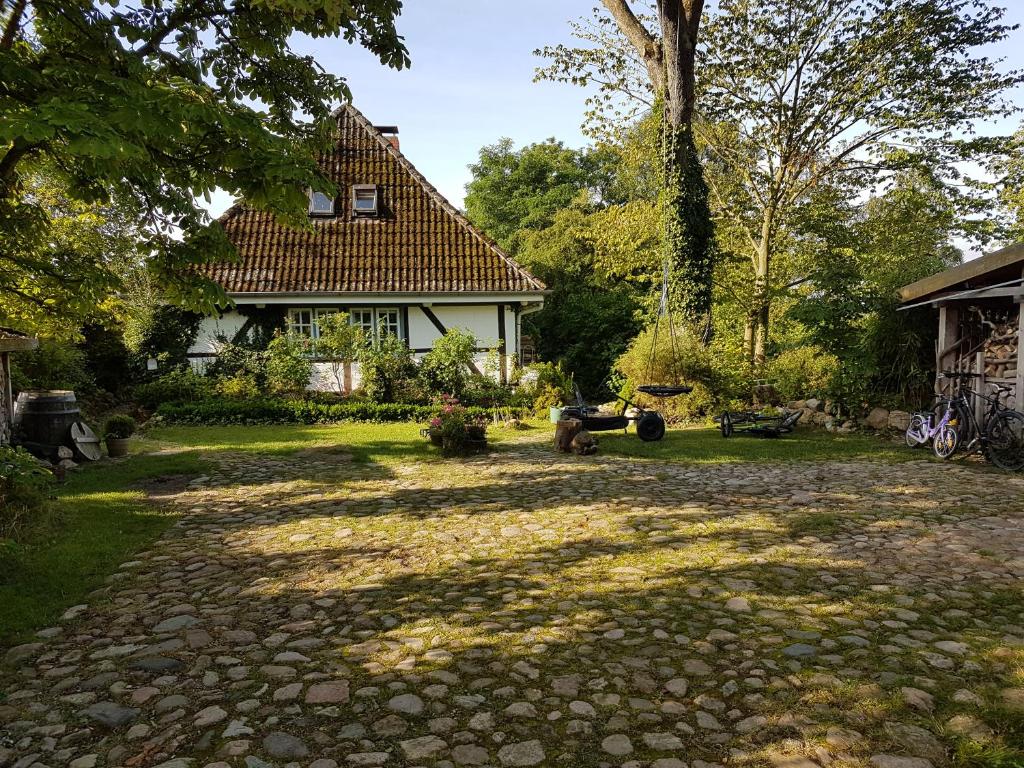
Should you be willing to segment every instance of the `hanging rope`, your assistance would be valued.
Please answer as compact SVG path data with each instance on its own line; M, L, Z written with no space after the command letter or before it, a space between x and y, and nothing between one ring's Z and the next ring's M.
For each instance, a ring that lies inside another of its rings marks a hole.
M674 385L680 385L677 344L674 323L672 319L669 297L670 271L670 261L666 253L663 265L663 274L662 287L658 310L655 321L651 344L651 349L645 378L647 382L651 382L657 355L659 329L662 317L665 317L665 321L668 326L671 352L671 367Z

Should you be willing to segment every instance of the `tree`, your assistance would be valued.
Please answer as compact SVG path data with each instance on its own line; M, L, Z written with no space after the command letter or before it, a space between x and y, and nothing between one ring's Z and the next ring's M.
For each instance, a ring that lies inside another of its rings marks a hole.
M1004 236L1011 242L1024 242L1024 125L1016 133L1006 154L995 164L995 170L999 177L999 192L1000 200L1009 218L1008 226Z
M964 175L963 159L986 161L1005 146L998 140L972 137L974 122L1011 111L1004 94L1021 79L1017 72L1004 73L978 49L1006 38L1011 28L1001 23L1003 11L981 0L786 0L781 4L750 0L723 0L703 31L699 89L700 119L695 122L717 221L726 220L749 258L752 276L745 330L745 349L751 361L760 365L768 352L773 303L788 291L791 275L779 274L777 262L794 236L798 215L819 189L842 190L851 200L906 170L922 168L962 188L959 199L965 209L982 205ZM646 91L632 79L638 69L622 59L620 46L607 50L603 74L594 48L554 49L554 65L542 73L596 85L605 93L627 99Z
M582 190L595 199L607 198L610 179L609 163L615 159L608 150L583 151L571 149L552 139L516 150L511 139L505 138L480 150L478 162L469 165L473 178L467 185L465 203L468 217L513 256L519 252L529 231L538 231L551 225L555 212L568 206Z
M317 354L329 361L339 393L344 393L347 389L345 382L347 370L352 361L356 360L367 342L364 332L361 327L351 324L348 313L339 312L320 316L319 338L316 343Z
M620 47L613 55L618 57L608 71L621 87L626 83L621 74L638 60L642 64L657 105L661 105L662 121L661 157L663 173L663 203L665 259L671 266L673 302L686 319L710 331L710 319L714 262L713 229L707 190L693 133L694 114L696 99L696 57L704 0L656 0L659 35L654 34L625 0L601 0L621 34L633 48L634 56L623 56ZM579 80L579 76L571 74L577 63L571 61L572 51L563 50L555 52L555 69L539 70L539 76ZM583 62L583 69L592 71L595 63L591 60ZM633 87L632 92L642 94L648 89ZM569 54L569 61L558 57Z
M772 302L781 287L771 280L778 239L800 205L821 186L851 185L853 196L902 170L923 166L950 179L963 174L956 162L990 150L993 143L969 138L974 121L1007 113L1009 107L1002 95L1020 77L999 72L994 62L976 53L979 47L1005 39L1010 28L1000 23L1004 11L979 0L788 0L784 8L750 0L723 0L707 27L707 53L703 66L705 118L710 125L726 123L739 133L728 141L716 141L717 133L708 131L707 149L743 182L738 194L725 196L712 187L713 199L746 230L754 277L753 296L747 323L747 349L756 363L764 362L768 344Z
M307 187L332 193L332 186L317 168L315 155L329 137L331 107L351 95L343 79L323 71L312 58L293 51L288 40L293 33L358 41L387 65L400 68L408 64L407 52L394 26L401 0L276 0L272 3L220 0L159 0L136 4L111 4L90 0L13 0L0 21L0 193L0 235L6 244L0 256L4 271L37 268L27 254L36 254L53 227L45 206L32 196L25 182L36 162L44 161L59 174L59 185L70 199L88 203L116 199L137 213L140 252L153 254L152 266L168 293L203 310L227 300L214 283L197 279L190 265L205 260L224 260L234 252L221 229L196 202L219 188L297 224L306 223ZM51 295L26 299L45 306Z

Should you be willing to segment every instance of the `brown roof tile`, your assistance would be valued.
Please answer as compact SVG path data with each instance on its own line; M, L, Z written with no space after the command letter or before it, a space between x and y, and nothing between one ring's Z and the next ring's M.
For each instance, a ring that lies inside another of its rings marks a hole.
M428 292L448 293L539 292L545 286L475 229L356 108L347 105L337 110L338 132L335 148L321 156L320 163L340 189L336 217L314 219L312 232L292 229L276 221L272 214L235 204L220 219L239 256L238 262L207 265L202 271L232 293L269 292L273 293ZM380 218L356 218L352 216L350 188L354 184L377 184L384 212Z

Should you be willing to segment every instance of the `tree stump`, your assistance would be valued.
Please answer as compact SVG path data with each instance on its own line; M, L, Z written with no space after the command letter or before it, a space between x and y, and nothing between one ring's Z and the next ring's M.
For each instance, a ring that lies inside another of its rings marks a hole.
M571 445L572 450L577 454L583 456L588 455L592 455L597 452L597 442L590 432L584 429L578 432L572 440Z
M582 421L574 418L559 420L556 424L555 441L555 446L558 451L567 453L572 451L572 440L582 429Z

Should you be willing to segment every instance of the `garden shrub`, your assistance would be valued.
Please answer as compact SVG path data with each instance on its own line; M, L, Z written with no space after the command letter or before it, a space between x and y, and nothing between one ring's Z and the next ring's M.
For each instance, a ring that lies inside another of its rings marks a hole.
M403 403L378 403L367 401L322 402L314 399L290 400L279 398L267 398L244 400L232 400L220 398L192 403L165 403L158 408L157 414L164 423L207 425L295 423L310 424L333 423L350 421L371 422L428 421L441 412L441 406ZM474 418L487 418L492 414L489 409L473 406L466 408L467 414ZM514 412L513 416L521 416L521 412Z
M97 384L89 370L85 353L79 348L73 345L41 338L38 349L19 353L11 357L11 373L13 390L18 391L31 389L54 390L72 390L81 395L88 395L97 391Z
M103 429L104 438L113 439L127 439L136 431L137 425L135 419L126 414L118 414L111 417L107 420Z
M220 378L215 385L216 393L227 398L242 400L247 400L260 397L263 393L254 373L239 372L233 375Z
M827 398L833 393L841 363L836 356L828 353L814 345L807 345L782 351L769 361L765 370L766 377L773 383L776 391L783 401L805 399L810 397Z
M199 374L189 367L185 366L172 369L136 386L133 393L135 401L144 407L151 410L163 403L182 402L192 402L208 397L213 392L213 384L211 380Z
M340 312L321 317L319 335L316 345L317 355L327 360L330 365L339 392L345 391L344 376L344 367L346 363L356 360L367 343L365 334L361 328L350 323L348 314Z
M425 354L420 364L418 376L428 394L437 395L446 394L457 398L461 398L469 380L469 366L473 359L477 341L472 334L457 328L447 329L443 336L435 342L431 350Z
M292 393L303 392L309 384L313 369L313 364L311 356L312 344L309 338L294 333L278 334L268 344L265 356L266 379L269 390L276 393Z
M267 386L267 357L265 351L256 348L246 343L235 343L227 340L223 335L217 338L216 358L207 370L207 375L215 379L229 379L241 376L251 379L257 391L261 391Z
M22 448L0 447L0 541L7 539L17 540L25 528L30 526L45 512L54 481L52 473L44 468Z
M684 326L675 328L675 347L668 329L662 322L655 339L654 327L650 326L637 336L628 349L616 362L617 377L624 383L619 392L643 407L660 411L668 420L690 420L705 419L718 413L738 398L745 398L749 393L746 379L737 373L737 368L721 350L704 344L694 332ZM637 387L646 384L674 384L678 382L692 386L692 393L670 398L656 398L637 392Z
M399 398L399 393L410 388L410 380L416 379L417 369L406 343L397 337L385 333L376 346L368 344L360 350L359 359L361 366L362 388L368 399L376 403L395 403Z

